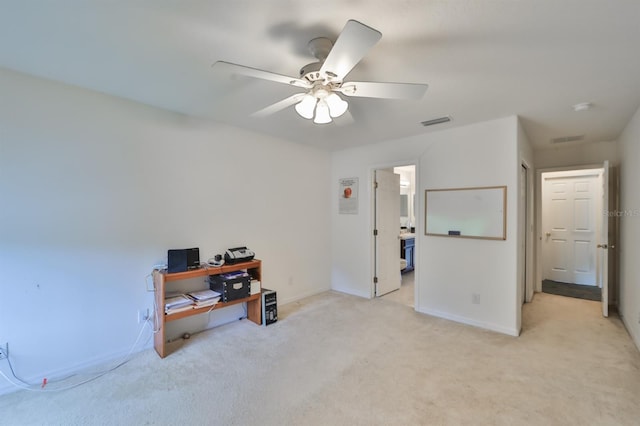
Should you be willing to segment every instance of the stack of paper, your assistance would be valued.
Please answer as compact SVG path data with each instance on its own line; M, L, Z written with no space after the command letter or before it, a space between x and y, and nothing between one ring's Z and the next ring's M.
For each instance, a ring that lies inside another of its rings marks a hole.
M261 282L257 280L253 279L252 278L250 285L250 294L252 295L257 294L261 292Z
M165 299L165 313L170 314L186 310L191 309L194 301L184 295L178 295L166 298Z
M212 306L216 304L220 299L220 293L209 289L187 293L187 296L191 299L194 306L196 308L207 306Z

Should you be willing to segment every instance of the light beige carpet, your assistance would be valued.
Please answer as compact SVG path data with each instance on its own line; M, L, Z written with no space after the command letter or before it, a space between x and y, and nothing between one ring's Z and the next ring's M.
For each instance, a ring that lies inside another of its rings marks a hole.
M93 382L63 393L35 394L22 391L0 397L0 424L5 425L318 425L637 425L640 418L640 354L617 318L602 319L598 303L538 293L532 303L524 306L524 330L519 339L419 314L400 303L362 299L330 291L280 308L280 322L265 328L243 320L195 335L169 357L161 359L149 349L121 368Z
M414 283L415 271L411 271L403 274L402 273L401 286L398 290L394 291L382 296L383 300L388 301L393 301L414 308L415 290Z

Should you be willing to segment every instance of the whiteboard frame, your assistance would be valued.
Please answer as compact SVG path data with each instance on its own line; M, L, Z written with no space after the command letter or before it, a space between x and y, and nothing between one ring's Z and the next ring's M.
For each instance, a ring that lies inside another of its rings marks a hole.
M425 190L425 235L430 236L440 236L458 238L478 239L497 240L506 240L507 220L506 214L507 212L507 185L501 186L471 187L460 188L430 189ZM467 191L472 191L475 190L502 190L502 235L482 235L478 236L472 235L452 235L439 233L429 232L428 222L429 216L429 205L428 201L430 192L444 192Z

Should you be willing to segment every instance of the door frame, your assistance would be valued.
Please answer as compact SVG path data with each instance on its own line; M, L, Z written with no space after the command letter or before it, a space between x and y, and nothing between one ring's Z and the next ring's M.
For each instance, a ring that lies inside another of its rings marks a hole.
M526 169L526 198L525 205L526 211L524 217L525 222L524 227L525 233L517 239L524 238L525 248L525 257L523 266L525 270L524 297L524 302L527 303L531 302L534 294L534 285L535 245L534 243L535 239L534 220L535 210L534 195L535 183L533 180L533 174L534 168L528 162L522 159L519 167ZM518 271L518 276L521 276L522 271ZM518 221L523 217L519 214ZM520 240L518 246L521 247Z
M557 167L541 169L536 169L535 193L536 197L535 209L536 223L535 229L536 253L535 267L534 290L536 292L542 292L542 275L543 277L542 264L542 174L550 172L564 172L599 169L603 169L603 163L598 164L592 164L576 166ZM602 212L607 207L602 206Z
M416 208L415 221L416 234L414 252L414 260L416 264L414 272L414 310L419 311L419 298L420 290L419 281L421 268L418 266L421 241L419 237L423 227L422 222L419 218L423 217L422 204L423 197L420 188L420 172L418 159L413 160L398 161L378 164L369 167L369 183L368 188L370 192L370 204L369 208L370 214L369 228L370 242L370 263L371 267L369 275L370 277L370 298L375 298L375 286L374 279L376 272L376 261L375 257L376 249L376 240L373 234L375 226L375 204L376 200L375 183L375 171L381 169L386 169L405 166L415 166L415 179L416 193L415 204ZM401 255L398 252L398 261ZM398 224L398 231L400 228L400 224Z

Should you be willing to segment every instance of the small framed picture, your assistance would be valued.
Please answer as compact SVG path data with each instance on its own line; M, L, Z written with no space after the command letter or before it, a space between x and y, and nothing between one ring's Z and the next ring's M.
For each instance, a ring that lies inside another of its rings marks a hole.
M339 214L358 214L358 177L352 178L343 178L339 180Z

